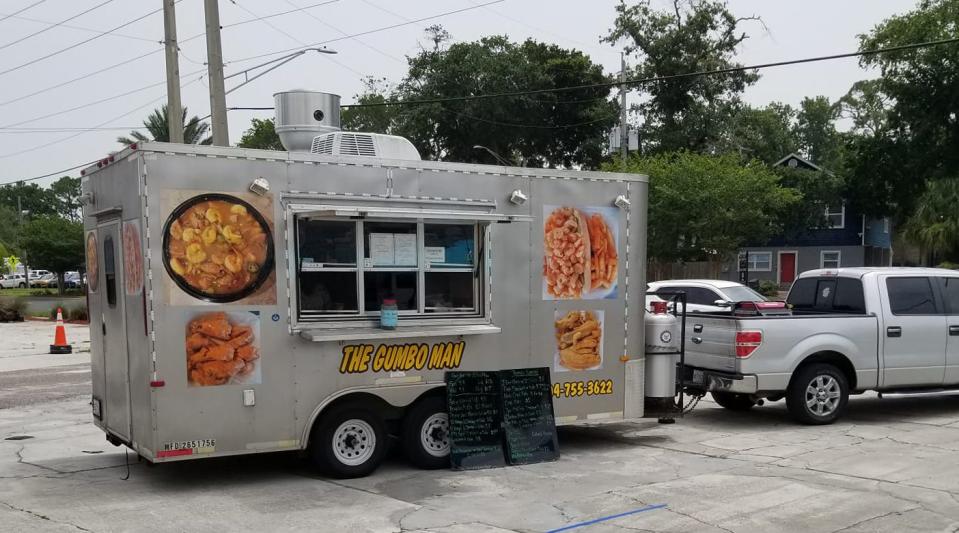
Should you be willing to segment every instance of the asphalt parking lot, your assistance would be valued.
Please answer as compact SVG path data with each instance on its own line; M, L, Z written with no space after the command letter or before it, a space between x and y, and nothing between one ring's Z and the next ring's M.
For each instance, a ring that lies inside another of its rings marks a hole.
M803 427L792 424L781 401L744 413L730 413L705 400L691 415L669 427L646 421L561 429L562 456L559 462L468 472L414 470L398 454L369 478L345 481L324 480L295 455L269 455L147 466L109 444L91 423L86 397L0 409L0 529L7 531L311 531L442 532L549 531L571 526L567 531L751 532L755 531L848 532L956 531L959 526L959 395L913 397L859 397L852 400L848 416L831 427Z

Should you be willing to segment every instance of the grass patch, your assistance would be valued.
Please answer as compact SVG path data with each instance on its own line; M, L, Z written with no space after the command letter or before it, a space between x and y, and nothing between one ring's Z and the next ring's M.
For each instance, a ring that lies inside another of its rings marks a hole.
M55 289L18 288L10 289L0 289L0 296L17 297L23 297L58 298L60 297ZM81 297L85 296L85 291L77 289L67 289L62 297Z

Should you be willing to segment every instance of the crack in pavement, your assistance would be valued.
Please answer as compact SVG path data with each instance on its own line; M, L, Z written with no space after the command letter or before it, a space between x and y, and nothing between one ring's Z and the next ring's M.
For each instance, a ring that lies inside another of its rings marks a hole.
M849 530L863 524L867 523L871 521L881 519L893 515L897 515L914 510L921 508L921 506L899 511L892 511L888 512L869 518L862 520L848 526L838 529L832 531L831 533L837 533Z
M0 504L14 511L21 512L38 519L72 527L80 531L92 533L94 531L72 523L53 519L48 516L23 508L17 507L6 502L0 501Z

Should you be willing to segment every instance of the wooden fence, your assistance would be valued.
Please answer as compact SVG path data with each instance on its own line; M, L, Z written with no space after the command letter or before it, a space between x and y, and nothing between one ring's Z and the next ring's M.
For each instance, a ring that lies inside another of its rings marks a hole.
M648 264L647 271L647 282L674 279L723 279L722 270L722 264L719 262L701 261L697 262L684 262L664 263L652 261Z

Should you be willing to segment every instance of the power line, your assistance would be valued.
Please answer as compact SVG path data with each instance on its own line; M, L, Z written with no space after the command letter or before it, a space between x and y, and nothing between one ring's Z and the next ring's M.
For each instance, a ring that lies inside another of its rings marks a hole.
M790 60L745 66L738 66L713 70L705 70L686 73L645 78L634 78L623 81L613 81L601 83L566 87L540 89L473 95L400 101L389 101L361 104L347 104L340 106L346 108L364 108L400 105L415 105L461 101L467 101L538 94L639 85L649 83L754 70L839 59L865 56L959 43L959 38L953 38L878 49Z
M241 21L221 26L221 29L223 29L260 21L264 21L268 19L302 11L306 13L307 15L312 16L307 10L317 7L337 2L340 0L330 0L305 6L299 7L294 4L290 4L297 8L282 12L261 16L257 15L251 11L240 6L231 0L232 4L233 3L245 11L253 15L256 18Z
M358 38L353 38L352 40L369 49L391 60L405 64L405 61L402 60L393 55ZM305 14L324 26L331 29L341 35L349 35L337 27L306 11ZM283 0L290 5L296 7L296 5L290 0Z
M305 47L297 47L274 51L247 57L230 61L230 63L242 62L294 51L300 50L304 48L310 48L322 45L380 32L426 21L446 16L474 10L487 6L504 2L506 0L493 0L486 3L449 11L400 23L373 29L349 35L318 42L310 44Z
M29 93L6 101L0 102L0 107L24 100L77 82L85 80L100 74L134 62L160 52L164 49L159 47L158 49L139 55L99 69L94 71ZM267 18L275 16L279 16L279 13L255 19L250 19L223 26L225 28L253 22L261 18ZM178 40L178 46L191 41L205 36L205 32L183 39ZM328 0L324 2L303 7L302 10L304 10L339 1L340 0ZM186 77L206 71L206 68L183 75ZM294 12L294 10L281 13L286 14Z
M101 7L113 1L114 0L107 0L84 11L38 31L13 41L0 46L0 50L4 49L8 47L41 34L65 23L80 17Z
M9 68L0 72L0 76L26 67L58 55L62 53L76 48L93 41L120 29L144 19L163 10L161 7L103 32L89 38L60 49L43 56L31 60L14 67ZM176 0L176 4L183 0ZM107 0L108 3L113 0Z
M58 23L45 20L22 16L16 16L14 13L0 18L0 21L10 18L46 25L54 25ZM128 34L113 32L111 36L156 43L159 39L153 39L146 37L132 35ZM100 33L104 31L83 26L64 24L60 24L60 27L70 29L92 33Z
M53 176L91 165L96 163L101 160L99 159L83 163L67 168L48 173L43 175L17 180L11 180L0 183L0 186L10 185L16 183L29 182Z
M144 127L140 125L138 126L126 126L104 127L65 127L59 128L55 127L45 128L33 128L29 127L23 128L6 128L0 127L0 134L20 134L43 133L73 132L80 131L87 131L130 130Z
M28 10L37 5L44 3L47 0L40 0L33 3L10 14L3 16L0 21L2 21L15 16Z

